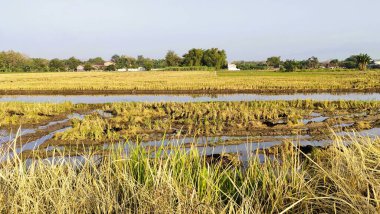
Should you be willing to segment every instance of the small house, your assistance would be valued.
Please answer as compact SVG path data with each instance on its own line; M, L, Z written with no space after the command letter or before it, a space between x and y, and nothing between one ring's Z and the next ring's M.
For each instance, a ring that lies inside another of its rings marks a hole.
M97 70L103 70L105 66L102 64L96 64L91 66L94 68L92 69Z
M107 66L115 65L115 63L111 61L108 61L104 62L104 67L109 67Z
M140 67L136 68L129 68L128 71L145 71L147 70L143 67Z
M237 68L236 64L228 64L228 70L231 71L239 71L241 70Z
M369 67L375 69L380 69L380 60L374 60L370 63L372 64L369 64Z
M76 69L76 71L84 71L84 66L82 65L78 65Z

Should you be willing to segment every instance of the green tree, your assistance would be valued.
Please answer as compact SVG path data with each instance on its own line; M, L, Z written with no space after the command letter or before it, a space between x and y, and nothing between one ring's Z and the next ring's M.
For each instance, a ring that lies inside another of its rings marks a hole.
M105 69L107 71L115 71L116 70L116 66L114 65L108 65L110 66L106 66Z
M12 51L8 51L4 52L0 52L0 70L3 71L9 72L24 71L26 65L27 67L28 63L29 58L22 54L18 52Z
M92 64L88 63L87 63L84 65L84 70L86 71L90 71L95 69L93 67Z
M339 63L340 67L343 67L349 69L353 69L357 68L357 59L355 55L353 55L343 61Z
M65 71L66 69L64 61L57 58L53 59L49 62L49 69L50 71L54 71L58 72Z
M127 67L128 62L127 64L127 59L123 57L117 56L119 55L114 55L111 59L111 61L115 63L115 67L118 69L123 68L127 68L128 66Z
M124 57L126 60L126 67L128 68L132 68L137 66L137 62L136 58L127 56L124 56Z
M367 54L360 54L356 56L356 59L357 65L359 69L359 70L364 71L368 68L367 67L371 60L371 57Z
M268 69L266 62L254 61L235 61L231 63L238 65L236 67L242 70L263 70Z
M121 57L118 55L116 54L112 56L111 59L112 62L117 63L118 61Z
M145 59L143 55L138 55L136 62L136 67L144 67L144 65Z
M154 59L152 60L153 66L153 68L159 69L160 68L165 68L166 66L166 60L164 59Z
M334 60L330 60L329 65L329 67L338 67L340 62L339 61L338 59L332 59Z
M166 55L165 57L165 61L167 66L172 67L178 66L180 65L182 60L181 57L180 57L173 51L169 50Z
M286 60L283 65L286 72L292 72L296 70L298 66L298 65L297 61L293 60Z
M183 65L188 66L202 66L202 59L204 54L204 50L202 49L196 49L194 48L190 50L184 55L183 56Z
M319 68L319 62L318 58L313 56L314 57L310 57L307 61L307 68L310 69L315 69Z
M274 68L279 68L281 63L281 57L279 56L272 56L274 57L269 57L266 62L267 65Z
M150 71L153 67L153 61L150 59L146 58L145 60L144 58L144 62L143 67L148 71Z
M68 59L65 62L65 63L69 70L75 71L78 66L82 63L80 60L75 58L76 57L72 57Z
M308 60L302 60L300 61L296 61L297 65L297 68L300 69L308 69L309 68L309 64Z
M227 66L227 58L226 54L224 50L220 50L216 48L210 48L212 49L207 49L204 53L202 60L203 65L210 67L213 67L218 70L222 68Z
M40 58L32 58L31 61L31 70L36 71L48 71L49 69L49 60Z
M90 58L87 62L93 65L103 65L105 61L100 57L95 57L97 58Z
M114 62L117 69L122 68L128 68L135 67L136 63L136 59L132 58L133 57L124 56L120 56L114 55L111 60L112 61Z

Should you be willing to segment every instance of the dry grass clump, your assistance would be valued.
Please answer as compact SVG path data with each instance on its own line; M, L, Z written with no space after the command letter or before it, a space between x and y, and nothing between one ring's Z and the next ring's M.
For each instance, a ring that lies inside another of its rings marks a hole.
M69 102L59 104L51 103L33 103L11 102L2 102L0 105L0 127L5 126L6 129L9 126L15 125L19 126L25 124L36 124L42 121L46 121L55 116L65 113L67 114L77 108L85 108L81 105L74 105Z
M368 121L359 121L355 122L354 126L357 130L370 129L372 127L370 122Z
M114 139L119 139L119 134L115 132L111 132L108 122L96 114L92 114L85 116L83 120L76 118L72 118L71 123L72 128L66 131L61 133L57 133L55 136L56 139L73 140L86 140L90 139L91 140Z
M55 161L37 160L31 164L16 158L3 162L0 171L0 211L4 213L126 213L132 212L137 213L286 213L375 213L380 211L380 139L358 138L351 139L350 146L345 146L339 137L328 149L314 151L310 156L304 156L298 149L290 148L277 155L275 159L266 158L262 164L255 156L244 166L215 161L211 164L193 148L187 152L180 147L164 148L151 151L129 145L129 154L125 155L123 148L115 148L110 150L108 155L100 159L89 152L82 165L65 162L56 157Z

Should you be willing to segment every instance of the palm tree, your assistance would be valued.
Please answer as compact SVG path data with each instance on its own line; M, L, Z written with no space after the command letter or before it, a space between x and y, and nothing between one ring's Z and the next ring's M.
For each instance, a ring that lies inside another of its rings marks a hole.
M356 60L358 65L359 70L364 71L366 70L367 66L370 62L371 61L371 57L369 55L365 54L360 54L356 56Z

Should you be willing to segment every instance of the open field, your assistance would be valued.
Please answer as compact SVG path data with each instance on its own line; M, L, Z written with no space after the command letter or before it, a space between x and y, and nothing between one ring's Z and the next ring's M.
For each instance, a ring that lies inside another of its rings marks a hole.
M267 71L245 71L235 72L221 71L216 73L211 71L177 72L152 72L80 72L76 73L72 72L52 73L6 73L0 74L0 94L124 94L139 93L143 94L156 93L268 93L320 92L354 92L365 91L380 92L380 71L374 71L361 72L357 71L323 71L291 72L291 73Z

